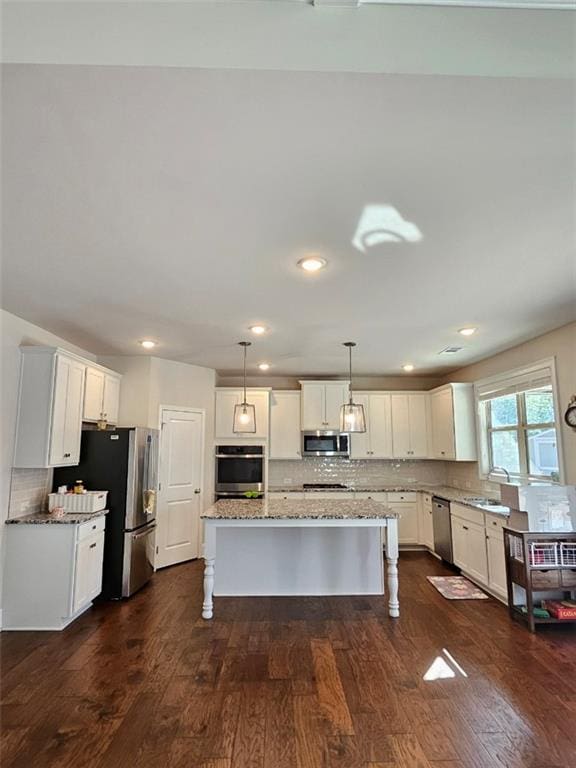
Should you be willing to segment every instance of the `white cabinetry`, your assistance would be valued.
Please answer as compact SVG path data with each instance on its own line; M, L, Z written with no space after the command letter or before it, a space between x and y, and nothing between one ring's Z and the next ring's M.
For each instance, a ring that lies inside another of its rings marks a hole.
M428 457L428 439L429 401L427 393L391 393L392 442L393 454L394 458L410 458L415 459Z
M30 346L21 348L22 356L14 466L20 468L35 468L74 465L79 463L80 442L84 394L84 383L86 364L82 359L56 348Z
M488 584L488 562L484 516L482 512L465 506L453 503L450 508L451 514L453 554L454 563L465 573L475 580L483 584Z
M473 384L454 383L446 385L434 390L430 394L432 430L432 437L431 442L433 458L460 461L473 461L477 458Z
M380 392L366 393L354 393L354 402L363 405L366 419L366 433L355 433L351 435L351 459L379 459L392 457L391 397L389 393Z
M503 598L507 600L507 591L504 538L502 529L507 521L498 516L485 514L486 536L486 540L488 564L488 586L491 591Z
M270 388L247 388L247 402L255 405L256 429L255 433L238 434L233 431L234 407L243 401L243 389L220 388L216 390L215 417L215 439L240 439L244 441L254 439L267 440L269 431L269 402Z
M389 507L400 515L398 522L398 535L400 544L419 544L418 505L417 492L389 492L387 495L387 503Z
M105 517L101 516L79 524L52 523L48 524L12 524L5 526L7 539L3 603L3 629L61 630L89 607L92 601L101 592Z
M270 397L270 438L269 459L301 459L300 401L301 397L299 391L272 391Z
M118 420L121 375L97 366L89 365L86 370L83 415L83 421L94 422L98 421L103 415L110 424L117 424Z
M433 510L432 497L429 493L420 493L420 507L419 530L419 542L427 547L434 552Z
M301 428L306 431L321 430L340 430L340 408L348 399L348 384L344 382L301 381Z

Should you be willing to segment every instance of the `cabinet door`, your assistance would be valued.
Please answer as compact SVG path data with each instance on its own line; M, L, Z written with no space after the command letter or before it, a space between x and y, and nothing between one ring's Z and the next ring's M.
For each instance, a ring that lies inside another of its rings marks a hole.
M398 536L400 544L417 544L419 540L418 531L418 508L416 503L389 503L388 506L400 515L398 522Z
M303 384L301 394L301 418L302 430L319 430L326 429L325 406L325 388L323 384L313 384Z
M270 446L269 459L301 459L300 401L300 392L272 392L270 410Z
M249 439L258 438L267 439L269 423L269 393L265 391L255 391L247 389L247 401L255 406L256 432L252 433L238 434L233 431L234 406L242 402L243 392L235 389L230 391L222 390L216 392L215 421L215 439L240 438Z
M366 395L354 395L355 402L363 405L365 414L367 431L363 433L353 433L350 435L351 445L350 457L354 459L361 459L372 458L371 442L373 433L371 420L370 403L370 396Z
M455 459L454 419L452 390L449 388L432 393L431 398L432 424L432 454L434 458L443 459Z
M421 495L422 497L420 501L420 543L428 547L429 549L434 550L433 514L432 502L429 496Z
M100 593L102 584L102 572L104 537L104 533L100 533L96 536L84 539L77 543L76 550L72 607L72 613L75 613L89 603Z
M413 394L408 396L409 406L410 457L414 458L428 458L428 396L424 393L420 394Z
M465 523L457 517L451 516L452 537L453 557L454 564L462 569L467 570L467 545L468 541L467 536L467 531L465 527Z
M51 466L75 465L79 463L80 444L84 388L85 365L80 362L62 355L57 355L53 397L53 406L49 454Z
M488 533L486 541L487 548L488 568L488 586L503 597L507 596L506 570L505 561L505 550L503 537L498 535L492 535Z
M391 397L392 435L393 457L400 458L410 457L410 433L409 402L408 395L393 393Z
M332 430L340 430L340 414L342 405L348 400L348 384L325 384L325 419L324 428Z
M488 566L485 527L470 523L466 523L467 532L467 564L466 571L481 583L488 584Z
M256 432L252 437L268 440L269 436L269 416L270 400L268 391L252 391L248 390L247 396L248 402L255 405L256 427Z
M86 370L83 413L83 420L88 421L97 421L100 417L103 407L105 379L105 373L99 369L88 367Z
M105 415L108 422L114 425L118 423L120 390L120 378L106 374L104 375L104 387L102 411Z
M393 457L392 444L391 405L391 398L389 394L378 393L369 395L368 423L370 444L371 458L389 458Z

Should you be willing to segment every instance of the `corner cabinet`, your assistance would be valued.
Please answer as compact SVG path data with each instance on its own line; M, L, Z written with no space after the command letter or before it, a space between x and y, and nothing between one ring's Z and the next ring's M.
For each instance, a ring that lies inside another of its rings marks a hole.
M79 461L81 430L84 398L84 388L86 365L85 361L60 349L30 346L21 348L22 354L14 468L38 468L76 465Z
M313 381L300 381L301 387L301 427L304 431L327 430L340 430L340 408L348 399L348 383L340 381L329 382Z
M299 391L271 391L270 396L270 435L269 458L274 460L301 459L300 401L301 397Z
M391 394L392 446L394 458L404 458L417 459L429 457L428 437L429 433L429 400L428 393L422 392L414 393L396 392Z
M255 406L256 432L239 434L233 431L234 413L235 406L241 403L243 398L243 390L239 388L217 388L215 406L215 438L218 442L223 439L248 440L256 439L268 440L269 430L270 388L247 388L247 401Z
M7 544L4 577L3 630L62 630L90 606L94 598L101 592L104 541L105 515L84 522L76 524L56 523L37 524L19 523L6 525Z
M475 461L477 456L473 385L462 383L451 383L431 391L430 396L432 431L431 448L432 458L457 461Z
M96 422L103 417L111 424L118 424L120 388L121 375L98 366L88 365L86 371L84 395L83 421L90 422Z

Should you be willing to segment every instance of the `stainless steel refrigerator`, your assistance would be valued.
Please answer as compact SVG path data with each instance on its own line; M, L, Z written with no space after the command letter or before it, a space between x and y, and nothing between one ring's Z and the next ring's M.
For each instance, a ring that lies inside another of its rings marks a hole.
M102 597L106 599L127 598L147 583L152 576L156 522L156 499L158 480L158 454L159 430L136 427L125 427L107 431L87 430L82 432L80 462L77 466L54 469L54 489L64 484L71 486L80 478L88 490L108 490L104 553Z

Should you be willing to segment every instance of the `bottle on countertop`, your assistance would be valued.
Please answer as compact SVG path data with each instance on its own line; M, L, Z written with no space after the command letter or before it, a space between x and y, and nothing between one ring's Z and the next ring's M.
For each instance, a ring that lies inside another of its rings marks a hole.
M81 494L85 493L85 489L82 480L76 480L75 483L73 491L76 494Z

